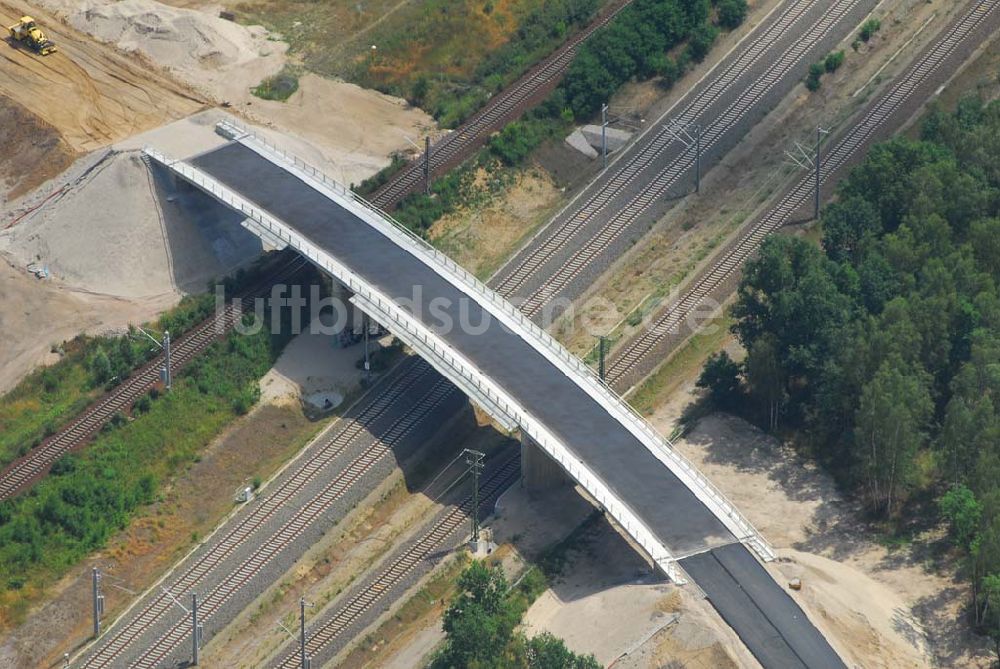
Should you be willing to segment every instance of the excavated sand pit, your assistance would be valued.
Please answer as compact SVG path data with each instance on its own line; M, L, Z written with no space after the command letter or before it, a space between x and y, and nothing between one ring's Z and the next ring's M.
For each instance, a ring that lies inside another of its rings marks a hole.
M55 197L0 234L0 249L25 265L34 261L46 267L54 280L88 291L127 298L154 296L169 292L200 292L211 278L225 275L261 253L258 239L239 226L239 217L198 192L174 186L167 176L146 166L138 152L110 152L96 163L82 179L60 197Z
M0 0L0 19L5 27L27 13L32 14L60 50L43 58L7 40L0 44L0 96L13 100L39 119L57 130L72 150L82 152L98 149L131 135L192 113L205 106L201 99L183 86L144 65L137 59L124 56L62 24L54 16L35 6L7 0ZM30 131L19 135L21 142L30 144L35 138Z

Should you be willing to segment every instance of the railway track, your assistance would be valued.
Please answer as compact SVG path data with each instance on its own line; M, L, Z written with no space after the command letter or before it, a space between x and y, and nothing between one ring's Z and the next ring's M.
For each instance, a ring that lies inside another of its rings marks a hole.
M679 332L681 324L709 298L713 297L720 288L732 285L744 264L755 252L765 238L786 224L791 218L814 194L814 177L806 174L781 198L777 204L744 230L718 254L718 261L706 268L677 301L662 311L640 335L619 349L609 362L607 376L608 383L616 387L632 386L638 380L637 375L647 373L656 362L648 359L663 343ZM837 173L862 156L864 150L886 126L890 119L912 101L912 97L941 65L947 61L972 33L981 28L997 9L1000 0L982 0L973 5L936 40L887 92L876 100L860 120L843 133L831 150L825 151L820 175L821 183L825 184Z
M580 44L596 31L604 26L633 0L620 0L589 24L572 36L558 49L533 67L513 84L491 99L457 130L442 137L430 147L430 171L432 176L456 166L467 158L487 140L490 134L516 119L529 107L541 101L558 83L573 59ZM424 167L425 155L421 154L418 158L410 162L392 177L369 198L370 202L382 210L390 211L404 198L421 187L424 181Z
M472 495L467 495L443 514L415 540L387 560L375 576L365 581L339 606L311 625L307 632L306 651L311 658L326 650L348 630L376 608L398 586L405 583L421 565L425 565L435 551L453 547L445 542L467 522L473 503ZM520 455L515 453L482 480L480 485L481 509L488 510L499 496L519 479ZM286 669L293 669L298 666L299 656L296 651L286 653L282 659L270 666Z
M666 148L675 140L667 129L653 127L654 136L641 146L634 157L612 165L614 172L603 185L551 231L551 235L529 255L518 262L512 262L498 273L497 290L505 294L513 294L521 288L528 279L538 271L550 255L568 242L584 224L606 209L615 197L633 184ZM695 97L678 115L683 123L690 123L723 95L741 74L758 62L775 39L798 22L809 8L816 4L815 0L806 0L789 4L774 21L752 39L736 58Z
M66 426L23 456L8 464L0 475L0 500L9 498L24 490L47 473L51 466L63 455L86 444L116 412L127 410L133 402L155 385L160 379L160 371L163 365L163 354L161 353L132 373L127 379L89 406ZM172 368L179 370L221 336L229 331L239 319L244 309L253 306L254 300L266 293L274 283L287 280L305 265L305 261L296 257L256 283L244 293L240 303L229 302L225 308L202 321L173 343L171 349Z
M552 298L558 295L613 244L632 225L677 186L681 178L693 168L695 148L689 144L682 144L677 154L650 179L645 172L662 153L679 141L664 127L637 157L611 178L549 237L503 279L503 292L513 293L531 279L554 253L566 246L576 249L575 253L527 297L521 308L529 317L535 317ZM804 30L801 37L788 46L745 90L720 113L711 115L711 119L703 125L701 140L703 158L761 104L777 85L803 65L811 50L830 35L847 16L861 4L862 0L838 0L830 4L819 18ZM690 123L702 118L720 96L710 85L708 90L678 115L681 123ZM803 2L792 6L764 34L772 37L796 28L795 24L815 3ZM744 52L745 62L739 72L727 71L719 80L736 76L752 67L765 52L763 45L754 43ZM621 193L638 185L638 192L612 213L606 210ZM606 218L596 235L579 240L586 224L599 218ZM733 64L742 63L744 58L738 58Z
M243 516L178 576L171 578L169 586L154 596L139 610L113 626L99 648L82 663L83 667L117 667L131 645L152 629L174 606L174 593L185 595L202 587L207 576L251 540L256 540L264 548L253 552L202 598L199 607L205 622L257 573L376 465L389 455L394 447L456 390L422 361L413 361L390 383L380 386L354 419L345 424L337 423L327 430L333 433L321 446L279 483L277 489L266 494L252 511ZM277 517L295 497L320 478L351 444L367 434L371 441L295 513L283 520ZM182 620L152 642L145 655L129 666L156 666L185 637ZM388 415L405 395L415 389L424 389L425 393L410 410L397 417L379 438L368 432L373 422ZM257 536L275 522L280 526L267 537Z

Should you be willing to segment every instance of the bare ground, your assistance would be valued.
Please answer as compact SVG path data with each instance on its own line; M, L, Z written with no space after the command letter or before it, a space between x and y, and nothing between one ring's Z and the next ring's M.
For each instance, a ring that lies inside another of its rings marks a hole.
M490 200L486 205L469 207L443 217L431 226L428 236L434 245L481 279L486 279L523 243L525 239L549 219L562 200L562 194L546 171L535 166L518 174L516 182L501 196Z
M59 51L43 58L6 40L0 47L0 94L14 100L59 132L74 151L87 151L103 147L122 138L193 112L204 106L202 100L185 88L133 58L127 58L62 24L49 12L17 0L3 0L0 4L0 19L6 27L25 14L31 14L57 44Z
M0 127L18 130L0 135L0 207L6 200L16 198L65 170L72 162L73 152L53 127L34 116L22 105L8 98L0 96Z
M83 332L97 334L111 330L119 331L130 323L149 321L175 301L174 295L153 299L136 300L92 293L36 278L26 272L23 265L11 265L7 258L0 256L0 321L0 330L4 343L0 350L0 393L14 387L20 379L37 365L55 362L57 355L51 352L52 347Z

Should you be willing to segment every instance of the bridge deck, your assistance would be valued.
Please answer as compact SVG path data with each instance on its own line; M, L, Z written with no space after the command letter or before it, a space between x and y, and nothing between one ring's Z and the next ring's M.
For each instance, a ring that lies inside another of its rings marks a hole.
M187 161L189 165L279 221L417 318L529 412L531 422L542 424L570 453L569 462L577 461L601 480L615 498L678 560L681 567L697 581L715 607L766 669L795 667L842 669L845 665L788 594L774 580L720 518L731 520L699 499L678 475L603 404L581 387L578 381L495 317L468 292L451 282L396 240L363 219L299 176L294 165L286 167L237 141ZM201 179L169 161L183 178ZM448 323L470 323L473 328L441 327Z
M735 537L695 495L626 428L571 379L525 341L494 318L484 319L484 311L476 300L461 291L405 249L286 170L239 143L233 143L193 159L190 163L284 222L388 296L403 304L414 303L408 311L439 332L447 317L457 325L442 332L440 336L473 362L483 374L497 381L584 462L633 510L675 555L682 555L733 542ZM486 323L481 332L472 333L458 326L461 308L466 314L462 320L475 326Z

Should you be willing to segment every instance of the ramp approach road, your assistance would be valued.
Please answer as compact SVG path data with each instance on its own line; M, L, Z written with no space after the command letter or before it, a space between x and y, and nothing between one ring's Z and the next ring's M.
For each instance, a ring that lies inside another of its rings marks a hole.
M757 612L739 624L750 648L766 667L843 667L842 661L789 597L770 577L746 547L765 560L774 558L769 546L726 498L581 363L507 302L444 257L404 231L340 185L228 123L219 130L235 141L188 161L174 161L150 148L146 153L185 180L242 214L261 235L280 239L352 290L355 303L420 353L422 357L506 426L518 429L576 480L670 578L682 582L685 560L692 559L701 576L734 599L742 599ZM185 638L182 621L158 640L167 654ZM137 666L155 666L161 657L148 653L149 663L141 659Z

